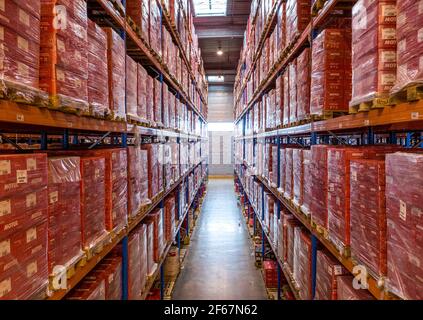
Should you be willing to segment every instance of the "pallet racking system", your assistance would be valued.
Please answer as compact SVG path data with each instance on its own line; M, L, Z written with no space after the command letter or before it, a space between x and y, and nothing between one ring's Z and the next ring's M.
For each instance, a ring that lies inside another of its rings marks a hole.
M348 270L352 273L355 265L351 258L341 255L333 245L311 223L310 219L296 206L262 177L256 175L253 164L247 163L245 159L246 141L252 141L253 144L270 142L280 147L285 144L296 144L300 148L305 148L315 144L354 145L372 145L380 143L396 144L409 148L421 147L423 139L423 100L407 101L406 99L394 105L389 105L381 109L375 109L365 112L347 115L320 121L311 120L307 123L293 126L281 126L275 129L252 134L246 135L246 114L264 94L275 87L275 80L293 59L297 57L304 48L311 46L313 39L317 36L318 30L334 10L343 9L351 9L355 1L351 0L325 0L316 2L312 9L312 16L311 21L303 33L293 40L281 54L268 73L252 95L250 100L244 104L241 111L235 111L235 123L238 129L235 141L241 145L242 154L237 156L235 174L242 186L242 194L250 202L243 186L241 177L247 174L255 175L255 180L263 186L263 190L270 192L275 198L279 207L283 207L293 214L312 235L313 258L312 263L313 289L316 284L316 255L318 242L327 248L339 261ZM395 295L386 290L383 283L368 275L368 290L377 300L398 299ZM247 82L258 59L254 59L245 79L242 83L237 77L239 94L235 96L235 104L241 103ZM263 239L267 237L272 248L276 252L268 233L255 209L247 215L252 216L262 225L263 233ZM297 288L285 271L283 262L279 259L278 277L284 274L290 284L292 290L295 295ZM272 33L266 27L261 36L261 42ZM245 69L245 62L241 61L238 70ZM280 180L280 162L278 158L278 184ZM268 24L272 25L274 17L270 14ZM255 58L260 54L260 45L254 55ZM280 5L283 1L276 1L275 6Z
M161 59L135 31L130 25L123 9L118 7L115 0L87 0L88 16L98 24L114 28L126 42L126 54L148 69L149 74L166 83L179 100L199 116L200 135L167 128L161 129L138 125L123 121L114 121L64 112L34 105L30 105L7 100L0 100L0 143L8 143L20 151L20 146L11 139L20 136L29 146L37 144L41 150L47 150L51 141L59 142L64 150L79 146L85 148L87 140L91 149L101 145L125 148L133 143L164 142L173 138L179 143L183 141L193 142L200 141L207 142L207 93L196 80L185 50L182 46L178 32L171 23L163 1L156 0L160 8L162 25L170 31L188 69L193 89L200 98L197 105L192 101L188 92L184 92L182 86ZM201 158L198 163L189 168L169 189L159 195L148 208L143 208L136 217L130 220L123 230L115 234L110 234L108 242L82 265L77 267L73 276L67 280L67 289L37 293L33 298L38 299L61 300L118 244L122 244L122 300L128 300L128 236L131 230L141 223L148 214L158 207L163 207L166 196L173 192L177 192L177 199L184 196L188 198L188 194L182 194L179 187L184 182L188 182L189 175L200 165L206 165L206 173L198 184L189 204L184 208L178 208L180 220L171 242L166 247L157 269L150 277L144 292L143 299L145 299L159 273L163 275L162 264L173 242L176 241L180 248L180 230L183 224L188 222L188 213L191 208L198 205L199 191L207 182L207 148L200 148ZM163 298L163 281L161 281L162 291ZM29 147L34 151L36 147ZM121 2L125 7L125 1Z

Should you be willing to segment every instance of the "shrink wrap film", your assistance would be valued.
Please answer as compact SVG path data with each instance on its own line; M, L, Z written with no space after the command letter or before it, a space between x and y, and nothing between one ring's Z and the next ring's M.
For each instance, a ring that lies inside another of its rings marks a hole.
M337 287L338 277L340 276L349 274L348 270L345 269L339 261L335 258L326 250L317 250L316 267L316 286L314 300L337 300Z
M81 204L81 180L80 157L49 157L48 162L48 231L48 253L49 273L54 275L54 266L63 266L68 267L79 259L83 253L82 248Z
M107 54L107 36L103 29L94 22L90 20L88 22L88 86L87 84L88 92L88 101L90 105L90 113L99 116L105 116L110 114L109 103L108 73Z
M364 289L356 289L352 286L353 280L353 276L348 275L345 275L337 277L337 300L374 300L373 296L366 290Z
M279 169L280 175L279 192L282 193L285 191L286 181L286 148L280 148L279 153L280 151L280 165Z
M140 239L140 256L141 260L140 271L141 284L140 285L143 291L146 286L148 271L148 249L147 230L147 226L146 224L142 224L138 227Z
M171 195L166 198L165 203L165 220L164 218L165 224L165 243L169 243L173 240L176 229L176 222L175 218L176 214L175 213L176 209L175 200L175 195Z
M163 111L162 118L163 116L162 122L163 120L163 125L165 128L169 128L169 93L167 84L164 83L162 84L163 88Z
M423 245L422 228L422 208L423 200L421 191L423 184L422 174L423 160L423 155L416 153L396 153L386 155L386 202L387 224L387 261L388 271L386 284L388 289L395 294L404 299L423 299L423 276L422 249Z
M153 125L155 125L154 118L154 90L153 85L154 79L151 77L147 75L146 80L146 108L147 120Z
M91 248L96 245L101 238L106 234L105 214L106 194L105 190L106 170L105 159L101 157L83 157L80 159L81 169L81 214L82 242L83 248Z
M271 158L272 160L271 165L272 171L271 178L272 176L271 183L272 187L277 188L278 186L278 153L280 149L279 148L277 145L272 145L271 148L272 157Z
M421 85L423 81L423 4L421 0L409 1L411 0L398 0L397 3L398 17L397 21L398 59L398 67L395 87L393 89L393 93L410 86L417 85Z
M90 280L83 280L81 284L69 294L66 298L68 300L106 300L106 284L105 279L101 278L96 278L94 281Z
M162 127L163 127L162 108L162 84L159 80L155 79L154 79L153 83L154 101L154 120L157 126Z
M24 226L11 235L7 236L0 234L0 300L18 300L31 299L34 295L47 286L48 282L47 243L47 223L45 220L37 224L28 226Z
M308 231L301 228L294 228L294 246L293 269L293 273L295 281L299 288L299 296L301 300L312 300L312 248L311 237Z
M144 67L139 64L137 66L137 102L138 108L137 113L139 117L142 122L148 122L147 111L147 79L148 75Z
M297 220L291 214L285 214L284 217L284 233L285 231L284 240L284 262L286 262L286 266L289 273L293 275L295 264L294 258L295 254L295 233L297 229L301 232L302 227L301 223Z
M363 159L361 160L352 160L350 164L350 186L351 191L350 200L350 210L351 254L352 258L360 264L366 266L368 272L377 278L386 275L387 269L387 247L386 228L387 224L386 217L385 186L385 161L381 160L371 160Z
M291 43L305 30L311 19L311 0L287 0L286 5L286 38L287 44Z
M275 102L275 127L277 128L281 125L283 124L283 97L284 99L283 92L283 77L278 77L276 80Z
M308 118L310 114L310 96L311 68L311 64L310 57L311 53L309 48L306 48L299 56L297 59L297 116L297 120L304 120Z
M298 103L297 99L298 95L297 89L298 91L297 67L297 59L295 59L289 66L289 123L292 124L296 122L297 120L297 115Z
M149 0L149 11L150 15L149 20L149 36L150 46L161 58L162 54L162 40L161 36L162 24L161 10L157 1L153 0Z
M278 283L277 270L278 266L276 261L272 261L268 260L263 262L264 278L264 280L266 288L276 288L278 287Z
M328 211L328 146L324 145L313 145L311 148L310 179L309 188L310 186L310 209L311 219L318 225L327 229Z
M283 103L282 101L283 109L283 125L289 125L290 123L290 80L290 75L289 68L287 71L286 69L282 76L283 80L282 84L283 96Z
M350 104L354 105L380 97L382 98L387 97L395 82L396 78L396 68L397 64L396 51L397 42L396 35L396 0L379 0L375 1L365 0L359 0L353 8L352 21L352 42L353 86L352 99Z
M298 207L303 206L304 192L304 161L303 152L308 152L301 149L293 149L293 156L292 160L293 166L293 203Z
M157 209L147 217L148 221L153 223L154 229L153 247L154 253L153 255L155 263L159 263L163 253L165 247L164 228L164 221L163 217L164 213L162 209Z
M115 119L126 119L125 96L126 89L125 85L126 79L126 64L125 41L111 28L104 28L107 35L108 47L108 71L109 93L110 110L111 110Z
M127 55L126 58L126 111L127 115L134 117L138 120L140 120L140 117L138 113L138 69L137 64L132 58Z
M132 19L141 31L141 38L147 43L149 43L149 0L126 0L126 12L128 16Z
M146 226L147 249L147 260L146 258L147 266L147 275L152 275L154 272L156 268L156 264L154 258L154 252L155 254L154 247L154 223L151 219L147 219L144 223Z
M135 230L129 235L128 242L128 296L129 300L140 300L143 288L141 281L141 275L140 271L144 262L142 259L141 250L140 236L137 230Z
M293 148L286 148L285 155L285 185L284 194L285 198L292 199L293 197Z
M127 148L128 158L128 217L134 217L138 214L140 209L142 205L142 188L143 180L147 180L146 175L143 176L143 168L142 168L145 163L141 161L142 159L142 153L145 153L145 150L141 150L141 148L137 146L130 146ZM148 185L147 190L148 192Z

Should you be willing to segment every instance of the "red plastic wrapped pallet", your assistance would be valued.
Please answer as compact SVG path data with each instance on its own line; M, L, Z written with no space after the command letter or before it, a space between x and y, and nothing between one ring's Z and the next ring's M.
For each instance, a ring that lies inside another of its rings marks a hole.
M47 223L45 220L39 223L27 226L23 226L10 235L0 235L0 246L2 254L0 258L0 300L18 300L31 299L33 295L45 289L48 283L47 246Z
M149 23L149 33L150 47L160 56L162 56L162 45L161 47L162 40L161 35L162 23L161 10L157 1L150 0L149 5L150 18ZM184 92L188 92L187 90Z
M422 173L423 163L423 155L410 153L396 153L386 155L386 202L387 224L387 259L388 267L387 286L390 291L404 299L423 299L423 272L422 253L423 249L422 224L423 199L422 195L423 179Z
M285 198L292 199L293 197L293 148L286 148L285 155L285 185L284 194Z
M286 38L288 43L291 43L305 30L311 19L311 0L287 0L286 5Z
M310 211L312 198L311 199L312 185L313 187L312 180L311 176L312 178L313 167L311 164L311 150L303 150L303 175L304 173L303 180L303 197L301 205L301 209L303 213L307 215L307 216L310 215Z
M137 63L130 57L126 55L126 114L135 120L139 121L140 119L138 112L138 82L137 84L138 76L138 70Z
M297 60L297 112L296 116L297 120L304 120L308 118L310 114L310 88L311 74L310 49L306 48L299 56Z
M366 266L368 272L375 277L385 276L387 271L386 248L387 239L386 236L386 225L385 178L385 161L379 160L366 160L352 160L350 164L350 187L351 191L350 202L350 209L351 255L355 261Z
M153 222L154 228L153 248L154 252L153 257L154 255L154 262L159 263L164 250L165 243L164 232L164 227L163 210L161 209L157 209L147 216L147 221L152 222Z
M374 300L373 296L365 289L355 289L352 284L355 277L348 275L344 275L337 277L337 300Z
M141 31L141 37L146 41L144 42L149 43L149 0L126 0L126 12L128 16L132 19Z
M146 261L147 267L147 275L152 275L154 272L157 266L154 259L154 222L150 219L146 219L143 223L146 227L146 235L147 257L145 261Z
M41 38L40 61L40 88L51 95L55 104L69 106L84 113L88 113L88 36L87 31L88 27L87 8L86 1L82 0L71 1L65 0L43 0L41 3ZM63 10L56 10L57 5L63 6ZM66 19L66 26L61 23ZM67 18L63 19L65 14Z
M396 37L396 0L359 0L355 5L353 9L352 22L352 43L353 87L351 105L355 105L378 98L386 98L395 83L396 77L396 68L397 64L396 49L397 44Z
M141 280L141 284L140 285L143 291L145 287L147 282L148 268L148 248L147 229L147 225L145 224L141 224L138 228L138 230L140 238L140 252L141 264L140 266L141 268L139 272Z
M154 118L154 91L153 86L154 79L151 77L147 75L146 80L146 108L147 120L151 123L149 124L155 125Z
M286 69L282 76L283 80L282 84L283 94L283 125L289 125L290 123L290 83L289 79L290 75L289 69Z
M96 244L106 233L105 215L106 193L105 187L106 171L105 159L102 157L83 157L80 159L81 169L81 214L82 242L83 248L90 248Z
M133 217L137 215L141 207L141 185L142 181L141 168L142 165L141 160L141 148L137 146L130 146L127 148L128 158L128 216Z
M278 286L277 268L278 266L276 261L273 261L267 260L263 262L264 278L264 280L266 288L277 288Z
M126 64L125 41L120 36L120 35L111 28L104 28L107 35L108 43L108 72L109 94L110 109L115 119L126 119L125 97L126 87L125 89L126 73Z
M278 128L279 126L283 124L283 97L284 99L283 93L284 95L283 88L283 76L276 78L275 104L275 127Z
M164 83L162 84L163 88L163 113L162 115L163 125L165 128L169 128L169 92L167 84Z
M126 225L127 221L128 208L127 205L128 172L127 165L127 153L126 149L120 148L115 149L101 149L93 151L94 155L102 157L105 159L105 163L106 203L106 212L105 210L106 226L107 230L118 230L122 228Z
M158 127L163 127L162 108L162 84L159 80L155 79L153 81L153 85L154 105L154 121Z
M135 230L129 235L128 242L128 298L131 300L136 300L140 299L142 292L143 288L141 284L141 276L140 271L143 263L142 259L141 250L140 236L137 230Z
M142 123L143 122L148 122L147 113L147 79L148 75L144 67L139 64L137 66L137 99L138 109L137 113Z
M272 157L271 156L272 160L271 166L272 168L272 174L271 185L273 188L277 188L278 186L278 153L280 149L279 148L277 145L272 145L271 149Z
M301 228L295 228L294 233L294 247L293 268L293 272L294 278L299 288L299 296L301 300L312 300L312 246L310 233Z
M285 191L286 179L286 148L282 148L279 150L280 154L280 165L279 169L280 173L280 181L278 190L281 194L282 193Z
M48 160L48 175L49 179L48 188L48 252L49 274L55 274L54 266L63 266L67 267L75 262L81 257L82 253L81 204L81 182L80 157L50 157Z
M296 206L300 207L303 203L304 193L304 167L303 150L301 149L294 148L292 157L293 171L293 202Z
M0 71L3 76L3 85L15 89L19 88L19 92L30 101L33 96L31 88L39 89L39 67L40 45L40 2L26 1L12 2L14 1L3 1L0 7L0 36L0 45L2 49L2 63L0 66ZM5 87L1 90L8 90Z
M102 28L98 26L95 22L88 20L88 79L88 101L90 105L90 113L97 116L104 117L110 113L109 105L108 78L107 49L107 38L106 34Z
M345 269L339 261L335 258L326 250L317 250L316 275L316 286L314 300L337 300L337 280L339 276L349 274L348 270Z
M171 195L166 198L165 203L165 242L167 243L173 240L173 238L175 231L176 226L175 217L175 208L176 210L175 201L175 195Z
M398 66L396 83L393 92L396 92L410 86L416 85L421 85L423 82L423 59L422 55L423 49L423 34L422 30L423 26L423 5L421 1L403 0L398 0L397 3L398 16L397 25L398 52ZM412 98L416 91L413 88L409 93Z
M294 264L295 248L295 233L297 229L301 231L302 227L301 223L297 220L291 215L284 215L284 223L286 226L286 230L285 228L286 233L284 243L284 256L288 271L292 275L294 271L295 263Z
M97 277L95 280L84 280L65 298L68 300L106 300L106 282L104 278Z
M313 222L322 227L327 229L328 212L327 208L328 196L328 163L327 159L328 155L328 146L324 145L313 145L311 148L311 162L310 191L309 198L310 196L310 212Z
M297 99L298 93L297 70L297 59L295 59L289 66L289 123L292 124L296 122L297 120L297 113L298 103Z
M348 35L348 30L344 29L324 29L316 38L313 42L312 53L311 86L310 113L314 115L323 115L328 111L348 111L348 105L345 98L351 83L349 76L351 72L351 64L349 58L351 50L351 46Z

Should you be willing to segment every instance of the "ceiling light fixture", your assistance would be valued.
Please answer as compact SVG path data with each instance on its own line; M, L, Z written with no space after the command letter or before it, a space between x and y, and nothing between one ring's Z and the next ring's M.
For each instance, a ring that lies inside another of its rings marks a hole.
M222 47L220 41L219 44L217 54L218 55L220 56L223 55Z

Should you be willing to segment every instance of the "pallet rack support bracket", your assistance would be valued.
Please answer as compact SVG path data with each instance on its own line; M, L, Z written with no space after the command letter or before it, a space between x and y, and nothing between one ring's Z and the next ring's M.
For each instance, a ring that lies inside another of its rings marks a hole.
M20 151L23 150L19 145L12 140L10 139L6 136L5 136L1 133L0 132L0 137L5 141L13 146L18 150Z
M366 141L368 145L372 145L375 144L375 135L372 127L369 127L368 130L367 137L367 141Z
M129 268L128 261L128 236L125 236L122 241L122 300L128 300L128 266Z
M392 144L397 144L397 136L395 132L390 132L389 137L389 143Z
M63 135L62 140L63 138L62 145L63 149L68 150L69 148L69 130L67 129L65 129L63 133Z
M312 299L314 299L315 292L316 286L316 272L317 260L317 256L318 240L315 235L312 234L311 238L312 242Z
M405 147L407 148L411 148L412 146L412 141L414 136L414 132L407 132L406 136Z
M161 300L164 300L164 285L165 287L164 278L164 268L163 263L160 268L160 296Z
M311 145L317 145L318 139L317 139L318 137L316 132L312 132L311 135L310 141Z
M47 150L48 148L48 137L47 132L43 131L41 133L41 150Z

